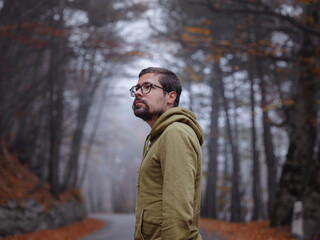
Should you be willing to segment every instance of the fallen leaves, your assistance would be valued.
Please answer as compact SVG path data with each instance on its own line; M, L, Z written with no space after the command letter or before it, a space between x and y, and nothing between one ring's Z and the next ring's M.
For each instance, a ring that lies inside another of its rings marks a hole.
M5 153L0 155L0 205L6 205L8 201L12 200L17 202L23 204L23 201L30 199L35 199L46 207L46 209L50 208L51 204L57 200L54 198L50 192L50 185L46 182L40 183L40 179L29 169L27 165L23 164L18 160L18 155L10 153L5 149L1 150ZM65 201L77 199L78 200L82 200L81 192L76 189L69 189L59 195L59 201L63 202Z
M211 219L202 218L200 221L200 226L208 233L213 233L220 236L225 239L230 240L294 240L290 235L288 228L283 227L277 228L269 228L269 221L257 221L245 223L230 223Z
M76 240L89 234L90 233L95 231L101 228L106 224L103 221L96 219L87 218L82 221L78 223L73 224L66 227L61 228L57 229L45 230L34 233L23 234L19 235L2 238L2 240L58 240Z

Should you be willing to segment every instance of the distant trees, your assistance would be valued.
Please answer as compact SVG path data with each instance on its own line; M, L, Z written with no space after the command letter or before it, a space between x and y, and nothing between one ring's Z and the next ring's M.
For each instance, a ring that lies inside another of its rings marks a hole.
M57 197L61 191L71 187L77 187L79 183L79 158L84 139L84 132L90 110L99 87L105 90L108 85L108 79L116 70L117 64L125 62L135 56L124 45L125 41L120 37L116 24L119 20L126 20L131 16L135 16L144 10L143 4L135 4L124 2L120 4L116 1L103 1L99 0L87 1L52 0L20 2L15 0L11 1L3 0L0 12L0 51L1 55L0 80L0 142L19 154L20 160L28 164L37 174L40 178L39 188L46 181L50 182L52 194Z

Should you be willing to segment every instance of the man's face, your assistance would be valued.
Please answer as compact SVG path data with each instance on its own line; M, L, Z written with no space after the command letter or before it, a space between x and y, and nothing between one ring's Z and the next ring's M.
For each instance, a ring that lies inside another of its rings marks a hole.
M147 94L142 94L140 89L135 92L135 99L132 106L135 115L143 120L148 121L156 119L162 115L167 109L167 103L166 99L167 93L165 96L162 89L156 87L152 87L151 91ZM137 85L141 86L144 83L151 83L156 85L161 86L160 82L158 80L159 75L157 75L152 73L148 73L141 76L138 81Z

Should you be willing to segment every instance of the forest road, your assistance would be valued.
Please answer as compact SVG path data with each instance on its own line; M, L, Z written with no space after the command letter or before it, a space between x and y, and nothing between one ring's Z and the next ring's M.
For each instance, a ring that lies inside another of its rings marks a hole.
M106 222L106 225L101 229L90 234L83 238L80 239L83 240L133 240L134 233L135 217L133 214L93 214L88 216L91 218L98 219Z
M93 214L88 217L101 220L106 222L106 225L101 229L81 239L82 240L133 240L134 233L135 217L133 214ZM200 230L203 240L223 240L211 235L206 234L201 228Z

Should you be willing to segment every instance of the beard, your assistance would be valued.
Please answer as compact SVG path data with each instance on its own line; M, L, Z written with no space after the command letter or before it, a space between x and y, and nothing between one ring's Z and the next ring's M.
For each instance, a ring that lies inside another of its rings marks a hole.
M151 113L148 105L144 100L140 99L135 99L133 103L132 108L136 117L138 117L145 121L151 120L155 117L160 117L163 113L165 111L160 111ZM136 105L136 101L138 100L141 102L143 102L144 106L138 105Z

